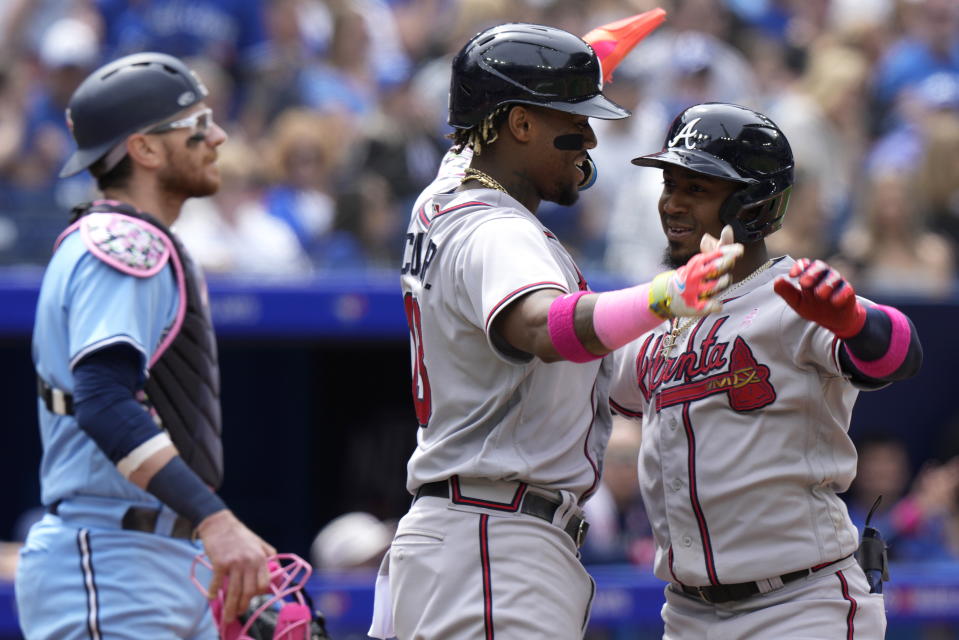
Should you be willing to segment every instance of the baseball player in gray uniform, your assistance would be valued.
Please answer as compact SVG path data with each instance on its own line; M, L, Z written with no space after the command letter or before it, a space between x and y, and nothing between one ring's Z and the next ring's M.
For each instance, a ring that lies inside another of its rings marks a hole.
M629 113L602 95L601 65L589 44L558 28L510 23L484 31L468 42L453 61L449 121L456 129L453 147L438 176L413 206L400 278L411 336L412 392L419 426L418 445L409 462L407 486L415 500L399 526L378 578L371 635L382 638L580 638L587 624L594 584L579 560L578 549L588 528L580 506L597 488L611 423L608 401L610 362L601 357L677 313L700 314L716 308L714 297L729 281L727 272L743 247L734 245L694 257L686 267L659 275L653 282L618 291L593 295L566 249L533 215L542 199L570 205L594 172L586 153L597 144L587 118L625 118Z
M791 638L882 638L886 624L880 583L870 584L854 557L859 535L837 493L847 490L855 474L857 454L847 434L856 394L914 375L921 364L921 347L911 322L898 310L857 297L852 286L824 262L769 256L763 238L781 227L793 178L793 157L785 135L765 116L740 106L714 103L690 107L674 120L661 152L634 159L634 164L661 168L665 179L658 210L668 243L667 262L679 266L696 253L704 233L743 243L746 251L732 271L733 283L722 295L723 311L699 317L676 317L616 353L611 402L617 412L643 419L643 440L639 463L640 483L657 544L655 574L665 581L664 638Z

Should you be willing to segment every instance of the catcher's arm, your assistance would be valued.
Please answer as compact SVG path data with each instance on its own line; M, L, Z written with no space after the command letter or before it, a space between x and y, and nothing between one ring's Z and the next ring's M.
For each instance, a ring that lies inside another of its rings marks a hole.
M160 430L135 398L140 387L141 354L127 344L107 346L86 356L74 368L74 394L75 416L80 426L117 467L118 471L132 483L149 492L194 525L205 546L215 570L209 593L214 594L225 576L231 577L224 614L229 622L247 606L249 599L267 587L266 558L276 551L240 523L215 492L207 486L179 455L168 435Z

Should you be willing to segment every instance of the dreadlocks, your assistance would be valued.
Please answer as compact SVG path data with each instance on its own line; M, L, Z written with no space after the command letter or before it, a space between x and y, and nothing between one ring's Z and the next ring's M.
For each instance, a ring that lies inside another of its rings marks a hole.
M504 104L496 108L485 117L478 125L465 129L456 129L447 137L453 140L453 148L458 153L467 147L472 148L474 155L481 155L482 146L491 144L497 139L499 126L504 122L509 111L516 104Z

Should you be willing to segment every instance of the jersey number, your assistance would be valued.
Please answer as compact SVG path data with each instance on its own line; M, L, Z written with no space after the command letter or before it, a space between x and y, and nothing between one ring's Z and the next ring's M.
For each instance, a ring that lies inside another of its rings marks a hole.
M420 428L426 428L431 414L431 389L429 379L424 360L424 350L420 310L419 303L411 293L406 293L404 297L404 303L410 334L410 338L412 370L412 392L416 416Z

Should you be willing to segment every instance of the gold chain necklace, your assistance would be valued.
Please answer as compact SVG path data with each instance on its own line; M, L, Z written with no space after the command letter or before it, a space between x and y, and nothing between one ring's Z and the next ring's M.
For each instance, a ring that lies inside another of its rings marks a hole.
M690 327L702 318L699 316L688 318L682 325L678 325L678 318L675 319L677 326L664 336L661 353L664 358L668 356L673 347ZM770 259L742 280L734 284L723 292L724 297L742 285L756 277L772 266L776 260Z
M501 191L508 194L508 191L497 181L487 174L475 168L470 167L465 170L465 174L461 182L461 184L471 180L475 180L484 186L488 188Z

